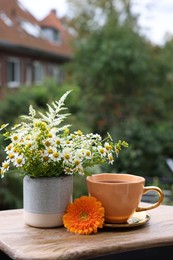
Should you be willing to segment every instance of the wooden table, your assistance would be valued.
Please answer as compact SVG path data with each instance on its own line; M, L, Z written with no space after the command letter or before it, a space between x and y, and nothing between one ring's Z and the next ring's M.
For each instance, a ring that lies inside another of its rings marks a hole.
M87 235L76 235L69 232L63 227L49 229L45 229L30 227L25 224L23 220L23 209L0 211L0 243L1 257L4 253L7 259L28 260L41 259L43 260L68 259L129 259L127 258L122 258L133 253L133 259L143 259L144 254L143 250L152 256L155 248L157 249L157 253L160 257L162 253L173 253L173 206L163 205L146 213L151 217L148 222L141 226L125 229L105 228L100 230L97 234ZM140 257L141 258L135 258L135 256Z

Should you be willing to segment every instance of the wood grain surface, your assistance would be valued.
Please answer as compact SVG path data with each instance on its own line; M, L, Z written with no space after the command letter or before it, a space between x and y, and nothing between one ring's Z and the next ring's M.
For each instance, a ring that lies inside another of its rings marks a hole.
M22 260L31 260L38 259L36 260L74 259L86 259L102 255L129 251L168 245L173 245L173 206L163 205L149 211L146 213L150 216L150 220L142 226L127 228L101 228L97 234L85 235L76 235L69 232L63 227L48 229L35 228L25 225L23 218L23 209L0 211L0 250L13 259Z

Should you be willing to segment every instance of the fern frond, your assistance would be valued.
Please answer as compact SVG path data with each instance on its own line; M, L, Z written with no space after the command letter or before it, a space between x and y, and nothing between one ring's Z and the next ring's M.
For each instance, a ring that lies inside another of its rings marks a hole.
M72 90L68 91L58 100L60 101L54 101L50 104L52 105L47 104L48 110L45 114L38 112L42 119L46 122L52 127L54 126L58 126L61 122L63 122L66 117L70 115L70 113L62 114L60 114L60 111L68 109L64 106L64 102L67 97L71 91Z
M19 117L25 120L33 121L36 115L36 112L32 105L30 105L29 108L29 114L27 115L22 115Z

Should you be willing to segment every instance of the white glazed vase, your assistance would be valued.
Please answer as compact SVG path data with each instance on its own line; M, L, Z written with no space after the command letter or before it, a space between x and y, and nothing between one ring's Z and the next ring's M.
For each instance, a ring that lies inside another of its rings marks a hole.
M25 176L23 180L23 214L25 223L31 226L43 228L59 227L63 225L62 217L66 210L68 203L72 202L73 188L73 176L68 176L62 177L50 177L30 178L29 176Z

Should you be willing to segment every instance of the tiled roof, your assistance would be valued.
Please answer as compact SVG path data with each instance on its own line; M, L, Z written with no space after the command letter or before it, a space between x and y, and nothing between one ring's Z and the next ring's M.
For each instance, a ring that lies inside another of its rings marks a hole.
M31 50L37 53L51 55L57 57L67 58L67 59L72 57L71 39L70 35L59 19L56 16L56 12L52 9L46 18L39 22L32 14L22 7L18 0L0 0L0 48L6 48L11 47ZM58 43L52 41L44 38L41 34L41 26L54 28L59 30L61 37L61 41Z
M63 30L64 30L64 28L61 23L61 21L56 18L56 10L52 9L48 15L40 22L40 25L43 27L52 27L56 29Z

